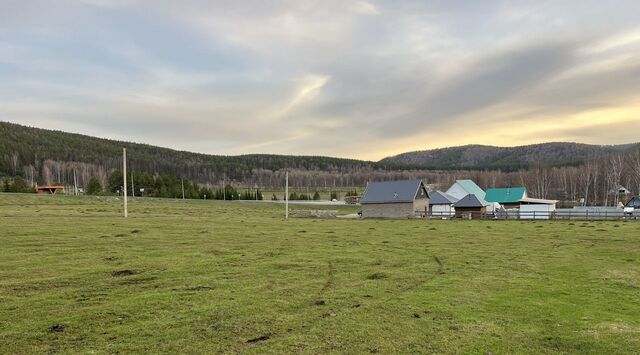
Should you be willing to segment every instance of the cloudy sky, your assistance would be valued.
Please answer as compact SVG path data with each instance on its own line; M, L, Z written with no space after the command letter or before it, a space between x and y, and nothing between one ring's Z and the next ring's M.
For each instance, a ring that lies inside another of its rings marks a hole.
M640 0L506 1L482 0L400 1L297 0L223 1L61 0L0 0L0 120L213 154L271 153L324 155L373 159L407 151L474 143L501 145L517 145L550 141L572 141L606 144L640 142Z

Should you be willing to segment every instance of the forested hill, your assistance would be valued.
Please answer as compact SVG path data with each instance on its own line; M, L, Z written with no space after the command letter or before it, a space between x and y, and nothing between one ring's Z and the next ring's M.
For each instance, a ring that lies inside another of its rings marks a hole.
M331 171L351 171L366 168L380 168L379 164L373 162L317 156L294 156L257 154L236 156L222 156L201 154L141 144L97 138L83 135L29 127L0 121L0 175L24 175L23 169L31 165L37 168L47 160L59 162L80 162L103 167L107 170L118 169L121 165L122 148L126 146L130 165L133 170L189 177L200 181L217 180L224 176L230 179L240 179L258 169L272 170L291 169Z
M0 121L0 177L22 176L32 187L36 184L56 184L73 185L76 174L79 186L86 186L92 177L96 177L102 186L106 186L108 177L122 167L122 148L127 147L129 171L137 174L145 173L157 176L164 174L173 178L184 178L206 185L218 185L225 181L236 186L279 187L284 182L284 169L290 170L290 185L299 187L364 186L368 181L413 178L427 178L431 181L446 183L451 179L462 175L455 170L492 170L515 171L539 162L554 166L579 165L585 161L606 156L611 153L629 151L640 145L599 146L573 143L550 143L509 148L474 145L401 154L375 162L317 156L254 155L226 156L200 154L141 144L103 139L82 135L29 127ZM452 170L451 174L443 174L435 170Z
M607 146L593 145L574 143L559 143L555 142L514 147L501 147L478 145L471 145L456 147L410 152L386 158L380 161L384 163L406 164L429 169L451 170L456 169L481 170L500 170L512 171L522 168L527 168L536 163L542 163L553 166L573 166L581 164L588 160L600 158L616 152L624 152L629 151L640 146L640 144L630 144Z

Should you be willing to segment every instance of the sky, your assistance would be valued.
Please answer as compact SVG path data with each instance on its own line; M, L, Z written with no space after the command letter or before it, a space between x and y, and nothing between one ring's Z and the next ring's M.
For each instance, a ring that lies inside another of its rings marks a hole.
M230 155L260 153L334 156L373 160L408 151L469 144L512 146L553 141L611 144L640 142L640 0L471 1L445 0L350 1L346 0L177 1L107 0L0 0L0 120L16 123L204 153Z

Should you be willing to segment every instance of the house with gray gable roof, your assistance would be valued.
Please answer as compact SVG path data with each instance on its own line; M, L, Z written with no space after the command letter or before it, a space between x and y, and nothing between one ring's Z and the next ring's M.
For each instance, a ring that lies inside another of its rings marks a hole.
M402 180L399 181L370 182L367 186L362 198L360 202L362 206L362 218L405 218L414 217L417 211L427 211L429 203L429 195L422 180Z
M470 219L481 218L487 213L487 207L491 206L487 202L473 194L469 194L452 205L455 209L455 216L461 218L466 218Z

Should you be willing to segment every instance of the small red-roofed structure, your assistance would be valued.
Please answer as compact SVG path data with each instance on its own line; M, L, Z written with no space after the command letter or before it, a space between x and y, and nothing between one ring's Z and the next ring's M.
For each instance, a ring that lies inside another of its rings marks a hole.
M64 186L37 186L36 190L38 194L55 194L64 190Z

